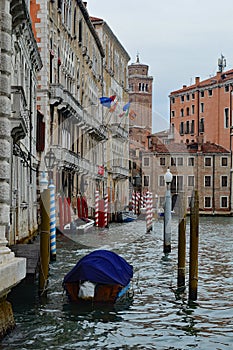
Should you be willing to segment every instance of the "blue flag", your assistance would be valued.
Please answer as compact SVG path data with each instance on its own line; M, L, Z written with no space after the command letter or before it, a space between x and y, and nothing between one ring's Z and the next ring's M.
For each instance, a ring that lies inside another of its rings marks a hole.
M114 95L115 96L105 97L101 97L100 99L100 103L105 107L110 108L113 101L115 100L116 96Z
M130 107L130 102L129 102L123 106L123 111L127 111Z

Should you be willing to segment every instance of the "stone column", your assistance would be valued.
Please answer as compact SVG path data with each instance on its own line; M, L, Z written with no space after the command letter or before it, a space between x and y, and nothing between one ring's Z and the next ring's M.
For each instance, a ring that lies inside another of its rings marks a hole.
M7 247L6 230L10 220L9 216L10 208L10 188L9 184L11 168L10 159L11 145L10 147L11 129L10 123L11 111L11 29L12 25L10 11L10 0L0 0L0 40L1 44L0 53L0 320L0 337L4 336L12 328L14 324L12 309L10 305L6 300L6 297L11 288L21 281L26 276L26 260L23 258L16 258L11 250Z

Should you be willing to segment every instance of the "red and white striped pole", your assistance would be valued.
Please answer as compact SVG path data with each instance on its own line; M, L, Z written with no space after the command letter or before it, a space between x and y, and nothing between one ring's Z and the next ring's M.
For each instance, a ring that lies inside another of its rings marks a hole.
M98 228L99 224L99 192L97 189L95 192L95 224Z
M151 209L151 195L149 191L148 191L146 195L146 232L149 233L147 232L151 231L152 227L152 223L151 214L152 210Z
M151 191L150 194L150 230L152 230L152 226L153 214L153 196Z
M104 198L104 227L107 227L108 225L108 195L106 194Z
M132 197L132 210L134 214L135 212L135 193L133 190Z
M139 192L136 192L136 213L138 216L139 212L139 202L140 196Z

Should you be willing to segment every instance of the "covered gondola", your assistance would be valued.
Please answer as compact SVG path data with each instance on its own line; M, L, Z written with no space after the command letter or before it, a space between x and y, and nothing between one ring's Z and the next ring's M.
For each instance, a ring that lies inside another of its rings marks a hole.
M130 281L133 276L133 268L125 259L114 252L106 250L96 250L80 259L70 272L68 272L63 281L63 285L70 300L73 301L80 302L107 303L113 304L121 299L129 297L130 293Z

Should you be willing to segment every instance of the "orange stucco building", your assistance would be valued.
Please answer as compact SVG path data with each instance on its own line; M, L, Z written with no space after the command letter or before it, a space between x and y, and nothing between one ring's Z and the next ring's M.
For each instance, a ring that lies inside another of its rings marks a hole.
M231 143L232 143L230 133L232 122L232 95L233 73L233 69L224 72L220 71L214 76L202 81L197 76L194 84L189 86L184 85L182 89L177 90L170 93L170 119L171 131L173 135L174 142L188 143L203 140L203 142L212 142L221 145L227 149L232 149Z

